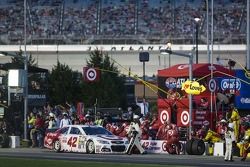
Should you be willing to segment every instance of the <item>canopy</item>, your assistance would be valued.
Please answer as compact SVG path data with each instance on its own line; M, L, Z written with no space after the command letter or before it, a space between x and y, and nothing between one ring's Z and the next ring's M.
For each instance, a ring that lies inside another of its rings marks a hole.
M193 76L196 77L201 77L207 75L208 75L211 73L211 69L213 69L213 75L217 77L219 76L232 75L234 76L234 72L233 71L222 66L221 65L213 64L213 66L210 65L212 64L206 63L203 63L199 64L193 64L192 69L193 67ZM178 64L169 68L161 70L158 70L158 77L185 77L189 76L189 64Z
M13 63L7 63L3 64L0 64L0 70L3 70L8 71L10 69L24 69L24 65L17 64ZM48 73L48 70L46 69L33 66L28 66L28 73Z

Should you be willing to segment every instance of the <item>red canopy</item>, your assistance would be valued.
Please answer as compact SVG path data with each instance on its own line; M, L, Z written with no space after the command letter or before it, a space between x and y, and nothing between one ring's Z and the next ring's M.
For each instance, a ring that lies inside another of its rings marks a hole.
M196 77L201 77L207 75L211 73L211 69L213 68L213 75L217 77L219 76L232 75L234 76L234 72L233 71L222 66L221 65L213 64L213 66L210 65L212 64L206 63L202 63L200 64L193 64L192 69L193 67L193 76ZM169 68L161 70L158 70L158 77L184 77L189 76L189 64L178 64Z

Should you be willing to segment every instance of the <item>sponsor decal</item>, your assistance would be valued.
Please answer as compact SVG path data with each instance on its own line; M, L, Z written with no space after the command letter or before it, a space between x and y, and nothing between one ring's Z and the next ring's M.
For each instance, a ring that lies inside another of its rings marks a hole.
M221 82L221 88L222 90L231 89L236 90L240 90L241 86L241 81L238 79L223 79Z
M188 80L182 84L182 90L184 90L187 94L198 95L206 90L206 88L202 85L201 85L196 81L192 81Z
M188 125L189 121L190 117L189 119L189 115L188 111L186 111L184 110L181 114L181 123L184 125Z
M162 144L162 150L165 152L167 152L166 146L167 144L168 143L164 141Z
M189 65L187 64L183 64L185 65L181 65L176 68L178 69L182 70L181 69L189 68Z
M175 78L167 78L165 82L166 87L169 89L171 89L176 88L177 84L177 83Z
M152 151L161 150L161 148L159 145L158 147L158 143L154 141L146 141L142 143L142 146L144 149Z
M168 111L164 110L163 110L160 115L160 119L162 124L164 124L164 121L165 123L168 119L169 121L169 116Z
M243 98L243 96L240 100L241 103L244 104L250 104L250 98Z

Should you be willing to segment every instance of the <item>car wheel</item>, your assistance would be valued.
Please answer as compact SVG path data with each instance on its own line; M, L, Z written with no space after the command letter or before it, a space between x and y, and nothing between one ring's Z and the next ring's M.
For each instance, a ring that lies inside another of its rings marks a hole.
M53 146L54 151L59 152L61 151L61 145L59 140L55 140L57 141L54 141Z
M205 151L205 144L203 140L199 140L197 139L193 141L192 146L192 151L194 155L202 155Z
M95 152L95 146L93 141L89 140L86 145L86 149L87 153L92 154L96 153Z
M186 143L186 150L187 154L192 155L193 155L192 148L192 144L194 140L192 138L190 141L189 139Z

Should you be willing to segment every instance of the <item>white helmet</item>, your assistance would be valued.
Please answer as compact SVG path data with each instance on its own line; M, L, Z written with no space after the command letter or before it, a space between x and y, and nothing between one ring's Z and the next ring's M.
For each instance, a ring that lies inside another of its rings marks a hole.
M233 129L234 127L234 123L230 123L229 122L228 127Z
M224 119L223 119L219 122L224 123L228 122Z
M137 115L134 115L133 118L134 119L138 119L141 118Z
M50 112L49 115L50 117L54 117L54 114Z

